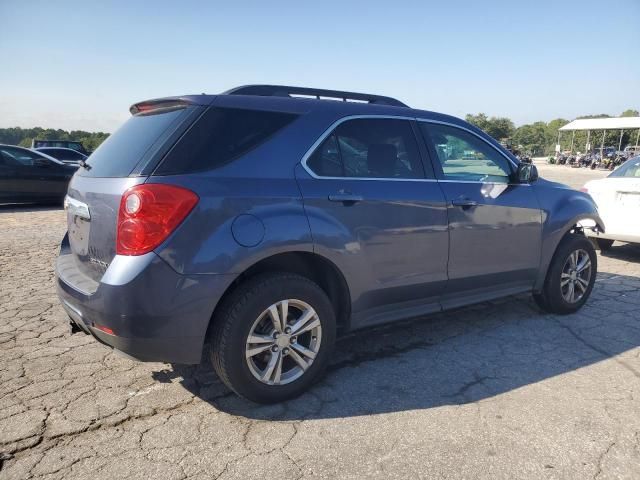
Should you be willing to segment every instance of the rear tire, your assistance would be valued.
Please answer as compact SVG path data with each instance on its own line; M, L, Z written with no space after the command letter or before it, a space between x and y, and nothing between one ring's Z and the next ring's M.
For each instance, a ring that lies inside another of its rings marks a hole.
M275 403L298 396L310 387L322 374L330 359L335 341L336 323L333 307L325 292L316 284L307 278L291 273L272 273L259 275L240 285L221 305L214 318L211 358L214 368L223 382L238 395L258 403Z
M540 308L549 313L564 314L574 313L582 307L589 297L596 279L597 269L597 256L592 243L585 236L578 234L570 234L561 241L549 266L542 292L533 295L534 300Z

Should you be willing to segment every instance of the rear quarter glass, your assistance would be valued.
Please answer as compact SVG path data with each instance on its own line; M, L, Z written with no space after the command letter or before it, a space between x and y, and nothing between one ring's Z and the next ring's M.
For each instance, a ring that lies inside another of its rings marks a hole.
M189 129L165 157L153 175L166 175L183 174L211 170L226 164L242 156L260 145L298 118L297 114L272 111L216 107L210 107Z
M133 115L119 128L112 134L89 156L86 162L90 168L80 169L78 175L93 177L126 177L136 170L137 165L148 163L155 152L168 140L172 133L186 121L193 118L190 114L194 110L201 107L188 106L169 109L162 109L155 111Z

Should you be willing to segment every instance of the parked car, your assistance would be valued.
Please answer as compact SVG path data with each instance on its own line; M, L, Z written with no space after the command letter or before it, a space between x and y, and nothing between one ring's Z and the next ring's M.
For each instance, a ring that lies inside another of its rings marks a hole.
M63 162L64 163L78 166L87 159L88 156L83 154L78 151L68 148L44 147L34 149L37 151L46 154Z
M132 116L93 153L71 181L67 197L68 227L56 265L57 290L74 328L90 333L100 342L141 360L199 364L205 341L211 342L211 360L222 381L238 394L258 402L276 402L298 395L316 381L332 357L336 334L524 292L530 292L545 311L563 314L575 312L587 301L596 278L596 254L578 222L590 218L597 229L602 223L590 195L538 178L535 165L522 164L485 133L459 118L410 108L393 98L346 92L279 86L248 86L217 95L183 96L146 101L131 106Z
M68 165L43 153L16 146L0 145L0 203L62 203L66 193L68 184L78 167Z
M87 151L82 143L78 141L60 140L39 139L32 139L31 149L37 149L46 147L57 148L68 148L77 151L87 156L92 152Z
M637 146L633 146L629 145L625 147L623 152L626 157L629 158L636 156L640 154L640 146L636 145Z
M603 252L608 250L615 240L632 243L640 243L640 185L640 156L636 156L627 161L603 179L589 181L582 190L588 192L596 202L606 230L605 232L588 232Z

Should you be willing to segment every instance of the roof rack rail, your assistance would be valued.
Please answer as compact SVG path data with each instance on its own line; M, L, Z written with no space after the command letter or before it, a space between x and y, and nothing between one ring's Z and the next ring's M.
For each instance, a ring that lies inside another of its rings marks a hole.
M345 101L357 101L380 105L385 105L403 107L409 107L395 98L370 94L313 88L289 86L271 85L247 85L230 89L222 94L235 95L278 96L283 97L301 96L312 97L318 99L327 98Z

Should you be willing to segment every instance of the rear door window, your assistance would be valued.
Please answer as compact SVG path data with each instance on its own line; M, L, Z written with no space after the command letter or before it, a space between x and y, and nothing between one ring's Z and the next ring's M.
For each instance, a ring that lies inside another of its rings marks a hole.
M161 142L165 135L172 131L184 120L190 110L198 107L181 107L179 108L153 110L147 113L136 114L131 117L117 130L106 139L87 159L88 169L80 169L79 174L84 176L101 177L127 177L157 142Z
M214 169L230 162L257 147L297 118L296 114L268 111L212 107L204 113L200 119L196 121L183 137L173 148L154 173L161 175L181 174Z
M33 166L37 159L41 159L44 158L34 152L25 149L25 150L16 148L6 147L1 147L0 150L2 151L3 157L11 159L23 166Z
M405 120L371 118L348 120L339 125L334 131L318 148L307 161L307 167L320 177L411 179L424 178L424 173L416 140L410 123Z

